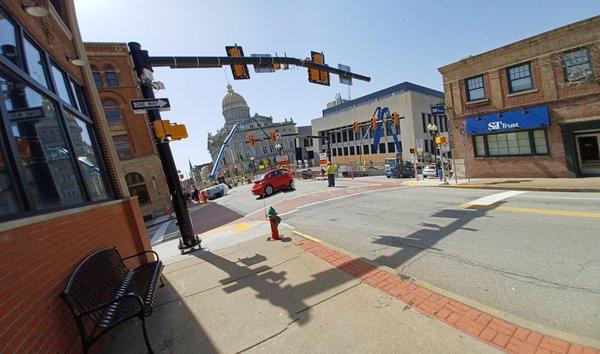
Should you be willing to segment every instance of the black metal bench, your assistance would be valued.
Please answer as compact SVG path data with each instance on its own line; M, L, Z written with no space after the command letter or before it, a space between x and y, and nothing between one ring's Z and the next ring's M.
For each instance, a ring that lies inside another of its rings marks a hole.
M61 296L68 305L74 316L78 326L84 350L86 354L92 344L111 329L130 318L137 317L141 319L144 338L148 351L153 353L148 337L144 319L152 313L159 280L164 287L161 275L163 265L155 251L147 251L122 259L115 246L94 252L82 261L72 273ZM156 260L149 262L142 258L142 266L132 269L125 265L125 260L147 255L152 252Z

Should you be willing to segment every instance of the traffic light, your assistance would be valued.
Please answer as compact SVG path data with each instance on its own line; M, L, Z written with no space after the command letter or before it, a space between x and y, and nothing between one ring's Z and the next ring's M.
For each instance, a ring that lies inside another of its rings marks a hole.
M234 79L238 80L243 79L249 79L250 77L247 65L243 64L237 65L231 65L232 74ZM233 45L235 46L226 46L226 52L229 57L244 57L242 46Z
M435 139L436 144L439 145L445 145L447 141L447 138L444 136L437 136Z
M276 142L278 137L277 138L277 133L275 131L271 131L270 134L270 138L272 142Z
M253 147L254 147L256 142L256 138L252 135L249 135L248 138L248 144Z
M330 80L329 73L326 71L315 69L308 68L308 76L309 82L315 83L323 85L330 86ZM324 54L312 51L311 54L311 60L315 63L321 64L325 65Z
M373 117L374 118L371 118L370 124L372 132L373 131L375 131L377 127L377 118Z
M152 123L153 125L156 137L161 140L168 138L171 140L178 140L189 137L188 136L187 130L184 124L171 124L169 120L157 120Z
M394 112L391 114L394 126L398 127L399 125L400 116L399 116L398 112Z
M411 154L414 154L415 152L415 148L410 148L409 150Z
M353 125L353 129L356 134L360 133L360 123L357 121L355 121Z

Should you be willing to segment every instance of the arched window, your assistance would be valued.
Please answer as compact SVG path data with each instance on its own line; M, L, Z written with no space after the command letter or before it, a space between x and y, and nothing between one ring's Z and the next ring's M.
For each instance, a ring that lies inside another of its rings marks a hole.
M151 202L146 184L144 179L142 175L136 172L131 172L133 173L128 173L125 177L126 182L131 196L137 196L140 204L146 204Z
M102 102L104 112L108 123L111 124L122 124L122 116L121 111L116 101L112 99L107 99Z
M105 73L108 87L115 87L119 85L119 82L117 74L112 66L106 66L105 69Z
M93 76L94 81L96 85L96 87L100 88L104 86L102 79L101 73L99 72L97 67L95 66L91 66L91 68Z

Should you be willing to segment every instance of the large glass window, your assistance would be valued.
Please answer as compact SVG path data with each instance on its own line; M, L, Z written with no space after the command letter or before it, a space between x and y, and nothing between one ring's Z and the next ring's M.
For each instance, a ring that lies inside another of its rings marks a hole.
M116 101L112 99L108 99L102 102L104 112L108 123L111 124L122 124L122 116L121 111Z
M1 55L2 55L16 65L20 67L20 54L18 50L16 39L15 31L15 27L13 25L3 12L0 9L0 45Z
M127 135L123 134L124 135L116 135L112 137L119 159L124 160L133 158L134 156L131 144Z
M388 152L391 153L395 152L395 146L394 142L388 142Z
M386 144L384 143L380 143L379 146L379 151L377 152L382 153L386 153Z
M485 98L485 93L484 86L483 75L478 76L474 77L464 80L466 81L467 101L471 101L480 100Z
M92 140L93 133L92 126L75 117L75 116L67 111L65 111L65 116L66 124L70 134L77 159L90 196L91 200L102 200L108 198L108 194L105 185L97 153L96 145Z
M76 204L83 202L83 195L76 176L71 155L61 128L56 107L50 100L20 82L2 77L2 90L5 100L5 105L9 115L11 130L19 150L21 166L24 170L23 183L30 196L34 208L40 210Z
M476 156L508 156L525 155L548 154L548 148L545 130L540 129L538 130L533 130L483 135L474 137L475 150Z
M56 93L58 94L61 99L70 104L73 105L73 103L70 98L69 91L65 76L62 71L55 66L51 64L52 75L54 79Z
M363 145L363 154L369 154L369 145Z
M562 54L563 60L563 64L565 72L565 76L567 81L573 81L589 75L593 72L592 71L589 55L587 48L581 48L576 50L565 53Z
M48 86L45 71L45 65L40 50L35 47L27 38L24 38L23 44L24 48L27 66L28 71L30 76L39 83L48 89Z
M81 112L85 114L87 114L87 112L85 102L83 95L83 92L81 86L80 86L72 80L70 80L70 83L71 89L73 93L75 101L75 105L74 106Z
M533 84L530 67L530 63L526 63L507 68L507 73L510 93L514 93L533 89Z

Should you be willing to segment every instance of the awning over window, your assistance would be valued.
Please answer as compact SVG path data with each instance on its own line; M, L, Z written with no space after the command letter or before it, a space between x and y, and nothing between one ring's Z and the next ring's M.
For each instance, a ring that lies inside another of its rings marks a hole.
M466 122L466 133L470 135L487 134L497 132L501 132L526 129L531 129L549 126L550 122L548 108L549 107L545 106L539 106L486 115L473 117L469 117Z

